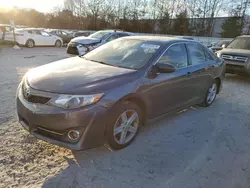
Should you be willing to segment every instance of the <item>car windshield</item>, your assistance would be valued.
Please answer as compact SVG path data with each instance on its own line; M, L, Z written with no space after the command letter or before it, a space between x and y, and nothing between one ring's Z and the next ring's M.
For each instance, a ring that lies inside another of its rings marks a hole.
M104 38L109 34L111 33L108 31L98 31L100 32L96 32L88 36L91 38L102 39Z
M239 37L235 39L227 46L227 48L238 49L243 49L250 50L250 37Z
M142 67L147 64L150 59L155 55L157 51L161 48L162 44L159 42L155 42L145 41L133 39L120 39L113 41L99 47L85 55L84 58L88 60L105 64L113 66L126 68L131 69L138 69Z

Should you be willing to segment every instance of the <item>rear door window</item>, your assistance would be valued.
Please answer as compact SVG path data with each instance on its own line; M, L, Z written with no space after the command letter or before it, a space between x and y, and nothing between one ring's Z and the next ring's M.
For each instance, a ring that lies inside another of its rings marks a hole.
M189 54L192 66L193 65L195 65L203 63L206 61L206 58L204 50L202 46L196 43L186 43Z
M215 55L214 55L206 49L204 49L206 60L216 61L216 59Z

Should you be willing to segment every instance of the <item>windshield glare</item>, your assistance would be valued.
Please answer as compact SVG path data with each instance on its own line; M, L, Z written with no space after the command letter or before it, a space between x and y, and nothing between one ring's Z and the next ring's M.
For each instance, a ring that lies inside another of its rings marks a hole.
M218 42L213 46L218 47L223 47L221 46L225 44L226 45L230 42L228 41L220 41Z
M99 39L103 39L104 38L109 34L111 33L107 31L98 31L100 32L96 32L90 35L89 36L89 37Z
M238 49L243 49L250 50L250 37L239 37L235 39L227 46L227 48Z
M121 67L132 69L138 69L142 67L147 64L151 57L160 49L161 45L160 43L156 42L143 41L139 40L131 39L119 39L114 41L113 41L101 46L90 52L83 57L87 59L87 60L104 63L112 66Z

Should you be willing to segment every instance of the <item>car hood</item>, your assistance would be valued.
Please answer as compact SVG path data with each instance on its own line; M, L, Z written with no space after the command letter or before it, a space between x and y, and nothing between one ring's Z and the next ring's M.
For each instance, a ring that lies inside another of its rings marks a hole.
M220 51L218 52L221 54L238 55L241 56L245 56L250 57L250 50L236 49L225 48Z
M105 91L120 85L124 82L132 81L134 79L133 76L138 71L134 70L110 66L86 60L80 57L74 57L52 63L30 70L27 74L27 80L30 86L31 87L38 90L52 92L52 93L73 94L87 94Z
M95 44L101 42L101 40L99 39L87 37L81 36L82 37L77 37L72 39L71 42L73 42L83 44Z

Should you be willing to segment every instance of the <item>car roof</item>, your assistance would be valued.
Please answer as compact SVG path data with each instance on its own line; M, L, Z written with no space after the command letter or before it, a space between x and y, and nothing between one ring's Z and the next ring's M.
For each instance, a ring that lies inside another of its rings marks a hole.
M112 29L114 30L111 29L109 30L100 30L96 32L99 32L100 31L112 33L125 33L131 35L133 35L133 33L120 30L118 30Z
M163 43L165 44L171 42L169 43L182 42L187 42L191 43L189 42L199 43L198 41L185 39L177 37L173 37L159 36L129 36L125 38L130 39L134 39L146 41L157 42Z
M18 31L41 31L41 30L34 28L20 28L22 29L17 28Z

